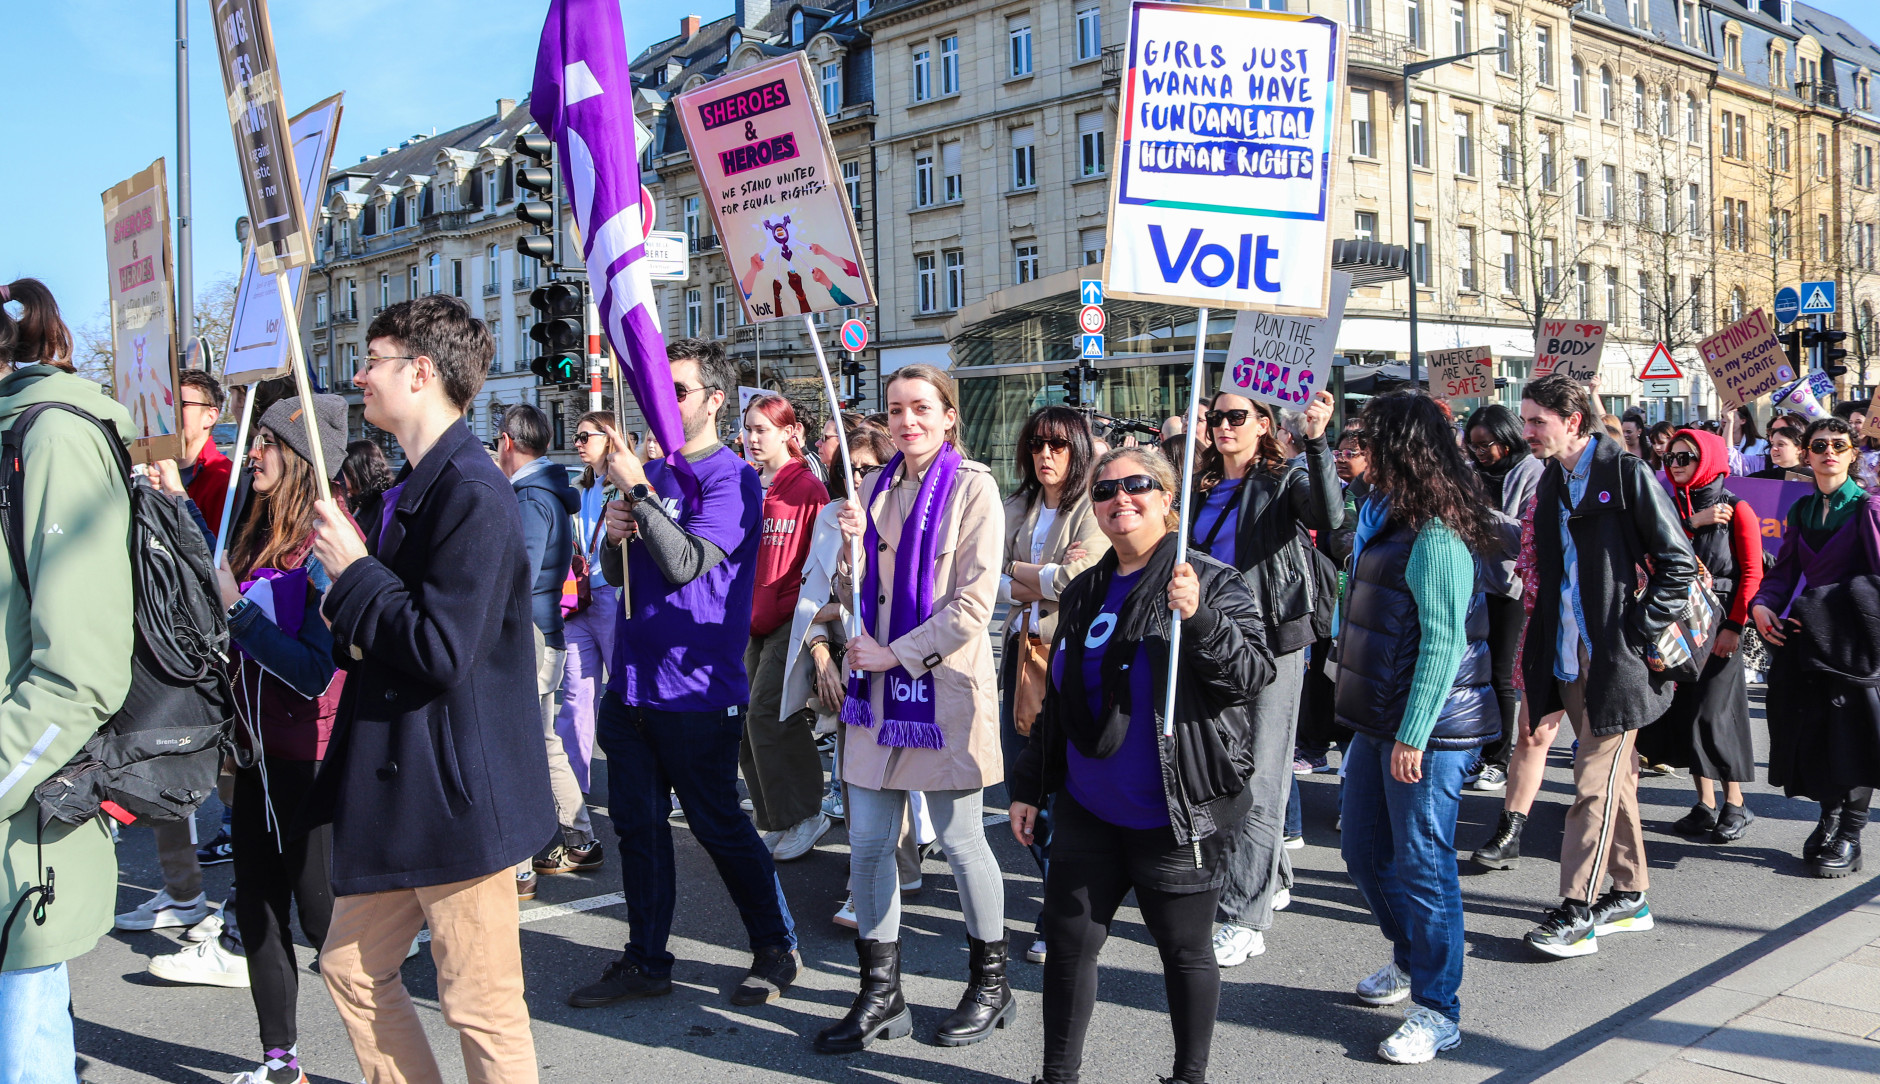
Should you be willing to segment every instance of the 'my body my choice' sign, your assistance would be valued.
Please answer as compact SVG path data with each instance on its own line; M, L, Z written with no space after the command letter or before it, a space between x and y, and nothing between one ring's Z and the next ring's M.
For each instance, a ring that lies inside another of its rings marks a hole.
M1325 17L1136 1L1130 12L1129 58L1112 191L1106 291L1117 296L1221 308L1253 309L1316 317L1326 316L1330 242L1327 220L1334 145L1343 101L1342 28Z

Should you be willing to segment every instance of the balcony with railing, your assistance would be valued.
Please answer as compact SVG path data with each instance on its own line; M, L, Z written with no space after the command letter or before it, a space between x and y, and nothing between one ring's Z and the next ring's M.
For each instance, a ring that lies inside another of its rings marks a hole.
M1403 67L1411 61L1413 52L1422 52L1405 37L1372 28L1349 27L1347 50L1348 65L1367 68L1374 71L1400 74Z
M333 314L333 323L336 325L352 325L358 323L358 315L356 309L352 310L342 310Z
M501 286L500 282L490 282L483 285L481 294L485 297L492 297L497 296L500 292Z
M532 277L519 277L512 280L512 290L518 292L531 289L536 285L536 280Z
M1101 63L1102 83L1107 86L1120 83L1124 66L1123 53L1124 45L1119 43L1104 47L1101 54Z

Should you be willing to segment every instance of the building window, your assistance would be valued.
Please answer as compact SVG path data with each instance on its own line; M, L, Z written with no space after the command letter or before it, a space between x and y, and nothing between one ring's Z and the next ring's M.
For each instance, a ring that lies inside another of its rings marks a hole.
M702 291L696 288L686 290L685 295L684 325L686 337L695 338L700 335L702 324Z
M1101 53L1102 48L1101 35L1101 7L1094 5L1078 8L1076 13L1078 44L1077 56L1080 61L1097 58Z
M956 34L940 38L940 94L945 95L957 94L960 89L960 69L959 40Z
M1617 172L1615 166L1607 164L1602 166L1602 204L1603 216L1609 220L1616 219L1618 215L1617 188Z
M1409 107L1410 139L1410 151L1412 164L1417 167L1428 168L1429 162L1428 136L1426 122L1427 106L1425 102L1413 101Z
M1104 114L1101 110L1078 114L1077 123L1079 138L1079 165L1082 176L1087 177L1102 175L1106 169L1107 143L1104 130Z
M499 195L498 172L493 169L483 173L485 197L484 204L487 209L494 210L500 202Z
M434 294L441 292L442 288L442 270L441 255L432 252L427 258L427 293Z
M1543 238L1541 242L1541 284L1543 296L1549 300L1557 294L1557 274L1556 241L1551 238Z
M489 244L486 248L486 284L494 289L499 285L502 277L500 269L500 247L494 244Z
M1512 124L1504 122L1497 122L1497 136L1499 147L1500 171L1500 179L1502 183L1511 184L1516 180L1516 151Z
M825 116L833 117L839 114L842 108L841 91L842 66L840 62L834 62L820 65L820 87L822 108Z
M862 175L862 164L859 160L843 162L841 166L843 181L853 210L860 211Z
M419 218L419 198L416 194L406 195L404 203L405 211L403 225L416 225Z
M928 207L934 205L936 192L935 183L935 165L933 152L916 153L915 162L915 207Z
M1591 319L1591 294L1590 265L1583 262L1575 265L1574 274L1576 309L1577 316L1581 319Z
M1034 240L1025 242L1016 242L1014 246L1015 272L1015 281L1021 285L1039 278L1039 262L1038 245Z
M1685 96L1685 138L1688 143L1696 144L1700 142L1701 134L1703 130L1698 104L1694 93L1687 92Z
M1431 270L1428 221L1418 219L1413 223L1413 268L1417 286L1428 288L1431 282Z
M1555 191L1558 179L1555 149L1556 145L1554 132L1541 133L1541 151L1540 160L1541 180L1544 190Z
M916 255L916 270L919 311L923 313L932 313L939 309L938 278L934 256L930 253Z
M379 276L378 310L382 311L391 306L391 275L387 272L381 272Z
M1652 300L1652 276L1647 271L1637 271L1636 290L1639 301L1639 314L1641 326L1649 326L1653 321L1651 316ZM1675 289L1675 278L1667 277L1667 288ZM1659 306L1661 313L1668 306Z
M1476 162L1473 117L1471 113L1458 111L1455 115L1456 170L1459 174L1473 177L1476 173Z
M712 329L714 337L723 338L732 322L732 307L727 284L713 285L713 302Z
M682 197L681 203L683 227L688 244L688 251L696 253L700 247L701 215L700 197L694 196Z
M1745 293L1741 287L1736 287L1731 290L1730 301L1730 319L1733 323L1744 318L1746 311L1746 298Z
M1633 83L1633 123L1635 130L1645 131L1647 123L1647 108L1645 84L1642 78L1635 76Z
M1008 17L1009 65L1009 77L1014 78L1031 75L1033 70L1032 33L1028 15Z
M1734 157L1734 143L1732 125L1732 113L1728 111L1720 111L1720 155L1727 158Z
M1497 70L1505 74L1512 74L1514 61L1510 27L1511 19L1509 13L1497 11L1493 16L1495 44L1501 51L1496 58Z
M1700 332L1705 330L1704 312L1705 308L1702 298L1703 284L1703 276L1694 276L1691 280L1690 300L1691 304L1690 330Z
M1679 5L1681 41L1687 46L1695 46L1697 42L1698 27L1702 24L1698 21L1696 0L1683 0Z
M1784 127L1777 130L1777 147L1778 169L1785 173L1789 172L1791 167L1791 129Z
M1028 125L1012 129L1012 187L1020 190L1034 188L1037 182L1035 167L1035 127Z
M1604 279L1606 318L1610 323L1617 324L1622 322L1622 313L1619 286L1619 269L1609 266L1605 268Z
M1376 149L1373 140L1372 91L1354 88L1351 92L1352 142L1352 154L1364 157L1375 157Z
M1825 263L1829 260L1831 251L1830 240L1829 220L1827 214L1819 214L1817 224L1818 246L1818 261Z
M1649 181L1647 174L1643 172L1635 172L1635 212L1637 224L1644 228L1650 228L1650 214ZM1667 217L1667 225L1671 224Z
M465 291L464 262L460 259L453 259L451 263L452 291L453 296L463 298Z
M1771 45L1768 51L1769 82L1772 87L1780 88L1786 85L1786 56L1783 50Z
M1668 87L1661 86L1658 95L1658 110L1657 123L1658 135L1663 138L1671 138L1674 134L1672 114L1671 93Z
M1457 255L1459 274L1459 286L1462 291L1473 292L1477 290L1476 261L1476 230L1472 227L1459 227L1457 235L1458 250Z
M1502 292L1511 295L1519 295L1519 281L1516 240L1515 234L1508 232L1500 233Z
M1742 71L1741 44L1740 36L1735 34L1726 34L1724 41L1724 60L1727 67L1740 73Z
M1354 215L1354 236L1360 240L1373 241L1377 239L1377 216L1375 212L1357 211Z
M536 261L527 257L521 251L515 251L514 256L517 269L517 275L518 283L523 286L531 286L535 283Z
M954 203L963 201L963 182L962 143L958 139L941 145L942 198L945 202Z
M1424 0L1406 0L1406 35L1408 43L1411 47L1420 50L1425 49L1425 23Z
M955 249L944 252L946 301L946 308L956 310L964 306L965 289L964 255L962 250Z
M1080 245L1084 267L1099 264L1104 260L1106 237L1104 228L1093 228L1080 231Z
M1645 0L1628 0L1628 15L1631 25L1636 28L1643 29L1646 25Z
M1371 0L1347 0L1348 23L1351 30L1357 32L1368 32L1374 29Z
M417 265L408 265L406 278L407 294L407 300L414 299L420 296L419 289L419 269Z
M1578 216L1585 217L1589 216L1589 193L1587 192L1588 166L1587 159L1577 157L1574 161L1574 187L1573 196L1575 212Z
M1570 81L1572 110L1577 113L1586 113L1586 105L1584 89L1585 73L1583 62L1576 56L1570 60Z
M1778 228L1781 256L1785 258L1794 258L1793 231L1793 213L1788 210L1782 210L1779 216Z
M315 295L315 315L314 326L318 328L325 327L330 322L329 311L329 298L327 292L320 292Z
M1455 54L1468 53L1471 49L1472 34L1470 28L1469 8L1466 0L1452 0L1452 32Z
M1830 166L1828 152L1828 142L1826 134L1817 134L1815 154L1817 178L1828 179L1830 171Z
M1747 119L1745 115L1739 114L1734 117L1736 150L1738 158L1747 158L1748 151L1747 136Z
M916 102L929 100L932 96L931 65L931 51L925 48L914 50L912 67L913 83L913 97Z
M1550 86L1554 84L1554 67L1551 26L1539 23L1536 27L1536 52L1537 74L1539 83Z

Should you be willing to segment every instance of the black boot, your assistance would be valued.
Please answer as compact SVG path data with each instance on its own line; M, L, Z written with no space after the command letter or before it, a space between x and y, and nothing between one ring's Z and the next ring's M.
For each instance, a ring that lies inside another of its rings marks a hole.
M1862 867L1860 835L1868 819L1868 810L1843 810L1836 835L1825 847L1814 863L1816 875L1825 878L1840 878L1859 872Z
M968 986L956 1010L939 1028L935 1040L938 1045L952 1047L970 1045L988 1038L995 1028L1001 1028L1016 1017L1016 1005L1007 980L1007 943L1005 939L989 942L969 939L971 960Z
M1476 866L1489 870L1509 870L1517 867L1520 860L1520 840L1528 815L1504 810L1501 815L1496 832L1486 844L1473 853L1472 860Z
M851 1053L859 1051L878 1038L893 1039L912 1034L912 1018L903 998L900 977L899 943L857 938L856 945L861 976L860 992L843 1020L818 1033L814 1048L821 1053Z
M1838 833L1840 823L1841 811L1838 804L1830 807L1826 805L1816 828L1806 839L1802 848L1802 856L1804 861L1812 864L1822 853L1828 844Z

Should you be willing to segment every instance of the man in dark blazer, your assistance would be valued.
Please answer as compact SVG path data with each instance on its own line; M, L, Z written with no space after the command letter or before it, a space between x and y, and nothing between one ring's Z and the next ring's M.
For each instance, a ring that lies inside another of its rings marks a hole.
M432 296L393 305L371 322L365 364L353 380L363 391L365 419L395 435L409 463L385 498L385 523L370 556L334 501L318 502L315 552L334 580L322 608L332 628L335 658L350 673L323 768L308 806L312 823L333 823L334 913L321 956L323 974L369 1084L440 1084L440 1073L398 971L414 936L428 923L443 1015L460 1032L470 1084L537 1084L538 1074L523 988L514 869L557 832L537 697L531 583L515 491L462 419L482 384L494 348L490 333L459 298Z

